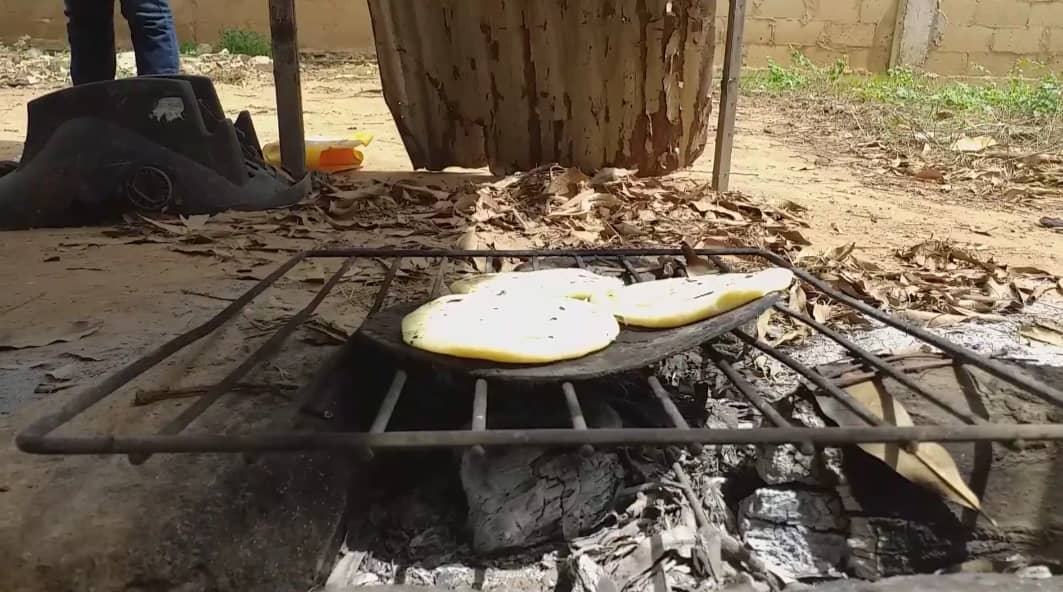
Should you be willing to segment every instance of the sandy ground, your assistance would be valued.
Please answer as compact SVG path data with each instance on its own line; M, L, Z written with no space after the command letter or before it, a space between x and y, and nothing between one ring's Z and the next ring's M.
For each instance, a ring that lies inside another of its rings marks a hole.
M21 455L10 445L14 432L32 419L61 405L76 388L45 395L34 391L47 372L73 364L74 382L84 385L125 363L150 346L191 327L225 304L188 293L234 294L248 285L229 278L206 258L182 256L162 244L108 245L58 251L62 245L82 242L96 231L74 229L0 233L0 329L86 319L102 325L97 333L75 342L0 354L0 508L0 573L16 575L4 590L76 589L71 579L94 584L79 589L122 590L131 578L107 562L130 564L129 545L139 545L147 537L166 537L167 520L133 524L111 499L129 500L134 512L152 512L151 500L172 499L174 508L193 508L202 503L197 490L217 483L219 473L234 481L258 469L230 468L234 461L182 461L139 470L128 466L123 459L69 458L45 459ZM910 189L879 188L856 173L846 152L826 152L828 129L823 138L795 137L766 132L786 119L771 104L757 101L741 105L731 188L764 200L790 200L808 208L809 239L825 247L854 241L872 258L931 237L983 244L1006 263L1036 266L1063 275L1063 235L1037 227L1037 218L1060 212L970 206L950 193L911 182ZM365 155L367 171L409 171L409 163L376 81L340 68L333 72L317 72L305 86L306 126L310 135L341 135L356 130L370 131L377 137ZM155 387L207 382L250 348L239 334L212 345L224 355L193 354L149 376L144 384ZM249 108L264 142L277 138L273 88L264 84L219 87L222 103L232 113ZM42 89L0 89L0 158L17 157L25 131L25 104ZM167 409L122 407L100 424L148 432L173 415ZM294 356L268 370L295 377L311 365ZM227 426L246 410L246 401L228 404L218 425ZM712 154L704 156L687 174L709 178ZM218 576L202 557L191 572L209 580ZM175 586L194 576L176 572L163 580ZM294 297L309 297L305 289L294 289ZM186 481L173 486L175 470Z

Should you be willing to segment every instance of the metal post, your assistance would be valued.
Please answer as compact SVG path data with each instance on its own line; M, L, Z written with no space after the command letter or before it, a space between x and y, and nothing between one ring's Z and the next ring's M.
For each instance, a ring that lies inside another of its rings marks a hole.
M274 75L282 165L296 178L302 178L305 173L305 144L295 5L295 0L269 0L269 10L274 69Z
M715 191L724 192L728 191L735 126L735 121L739 89L739 81L742 59L742 46L746 4L746 0L730 0L724 62L721 84L721 95L716 136L712 180L712 187Z

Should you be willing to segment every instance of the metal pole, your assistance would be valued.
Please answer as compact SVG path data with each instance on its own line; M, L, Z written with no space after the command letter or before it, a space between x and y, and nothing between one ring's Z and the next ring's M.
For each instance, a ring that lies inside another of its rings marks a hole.
M274 69L274 75L282 165L297 179L302 178L305 174L305 144L295 5L295 0L269 0L269 10Z
M721 94L716 134L712 181L712 187L716 192L728 192L735 128L735 121L739 89L739 79L742 61L742 46L746 4L746 0L730 0L724 62L721 84Z

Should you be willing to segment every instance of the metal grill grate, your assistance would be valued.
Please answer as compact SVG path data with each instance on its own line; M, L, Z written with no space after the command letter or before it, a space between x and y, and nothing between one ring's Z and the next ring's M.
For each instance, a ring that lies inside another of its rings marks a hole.
M407 371L397 369L368 432L319 432L294 429L301 411L323 391L325 382L341 363L344 347L330 358L264 432L230 434L183 433L185 429L259 365L277 353L283 343L313 312L359 258L390 258L391 264L368 315L379 312L404 258L440 259L490 257L525 258L534 262L546 257L571 257L578 263L594 258L612 258L637 279L630 257L681 256L679 249L517 250L500 251L337 248L298 253L205 323L169 341L79 394L56 413L42 417L16 436L19 449L38 454L128 454L132 462L141 463L154 453L242 452L247 454L335 449L369 451L373 449L468 448L551 445L581 447L628 445L776 444L791 443L805 447L873 442L913 445L917 442L1063 440L1063 424L998 424L970 414L924 388L910 376L820 322L777 303L777 311L807 325L849 351L864 366L894 380L948 412L957 422L946 425L893 426L876 417L831 379L772 346L736 328L730 332L739 339L782 363L865 420L866 426L813 428L794 427L764 400L758 388L741 376L723 354L710 345L705 351L734 386L766 419L770 427L711 429L688 426L663 385L651 376L647 384L673 425L667 428L588 428L573 382L563 382L558 387L567 407L572 427L564 429L487 429L490 380L476 379L469 430L388 431L388 427L407 380ZM259 346L257 350L162 429L154 435L52 435L54 431L178 351L217 330L300 262L314 258L341 258L346 259L306 307L297 313ZM758 248L697 249L725 271L730 269L722 257L731 255L793 270L797 277L837 303L917 338L938 349L956 365L976 367L1054 405L1063 407L1063 392L992 359L960 347L939 336L899 320L842 293L776 255Z

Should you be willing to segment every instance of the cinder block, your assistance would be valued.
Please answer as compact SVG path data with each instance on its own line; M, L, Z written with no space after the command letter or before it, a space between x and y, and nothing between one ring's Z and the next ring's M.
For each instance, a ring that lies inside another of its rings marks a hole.
M889 62L891 55L891 45L888 43L884 45L878 45L870 50L868 67L868 71L873 73L886 72L889 68Z
M860 22L860 12L862 0L820 0L814 15L815 20L822 20L830 22L849 23L855 23ZM797 3L801 0L793 0Z
M828 66L832 65L840 58L848 58L848 51L837 49L830 49L823 47L818 46L805 48L801 51L809 60L818 65L823 66Z
M1063 26L1063 2L1057 0L1045 2L1039 2L1032 5L1030 16L1030 23L1048 26Z
M1020 54L1035 54L1042 51L1042 39L1044 32L1043 27L1032 27L1027 29L998 29L994 33L990 47L992 51Z
M872 51L869 49L850 49L845 51L844 55L851 69L857 72L867 72L872 70Z
M744 53L744 66L758 69L767 67L770 60L778 64L787 65L791 64L791 54L792 50L788 47L760 45L746 45Z
M968 54L960 52L932 51L922 67L922 71L942 75L962 75L968 73Z
M876 25L869 23L860 23L850 24L830 23L826 33L826 41L831 45L848 47L869 48L874 44Z
M775 24L773 20L767 19L752 18L746 20L743 35L743 43L754 45L769 45L772 41L773 28ZM726 23L724 27L726 30Z
M1028 24L1032 6L1025 0L978 0L974 15L973 24L996 28L1017 27L1024 27Z
M791 18L796 19L805 17L805 7L804 2L797 0L762 0L759 4L753 3L752 6L751 16L766 18L777 18L782 19Z
M862 0L860 5L859 18L859 22L870 23L877 23L889 24L891 30L895 24L898 5L898 0Z
M945 28L937 48L945 52L984 52L989 51L994 32L993 28L978 26L961 26L949 23Z
M968 66L967 70L968 74L978 76L990 75L995 76L1004 76L1010 73L1015 67L1018 61L1022 56L1013 54L993 53L970 53L968 56Z
M773 43L783 45L809 46L817 44L824 32L825 24L820 21L813 21L806 23L794 20L781 20L775 21Z
M940 5L939 10L945 17L949 26L963 26L973 24L977 5L976 0L940 0Z

